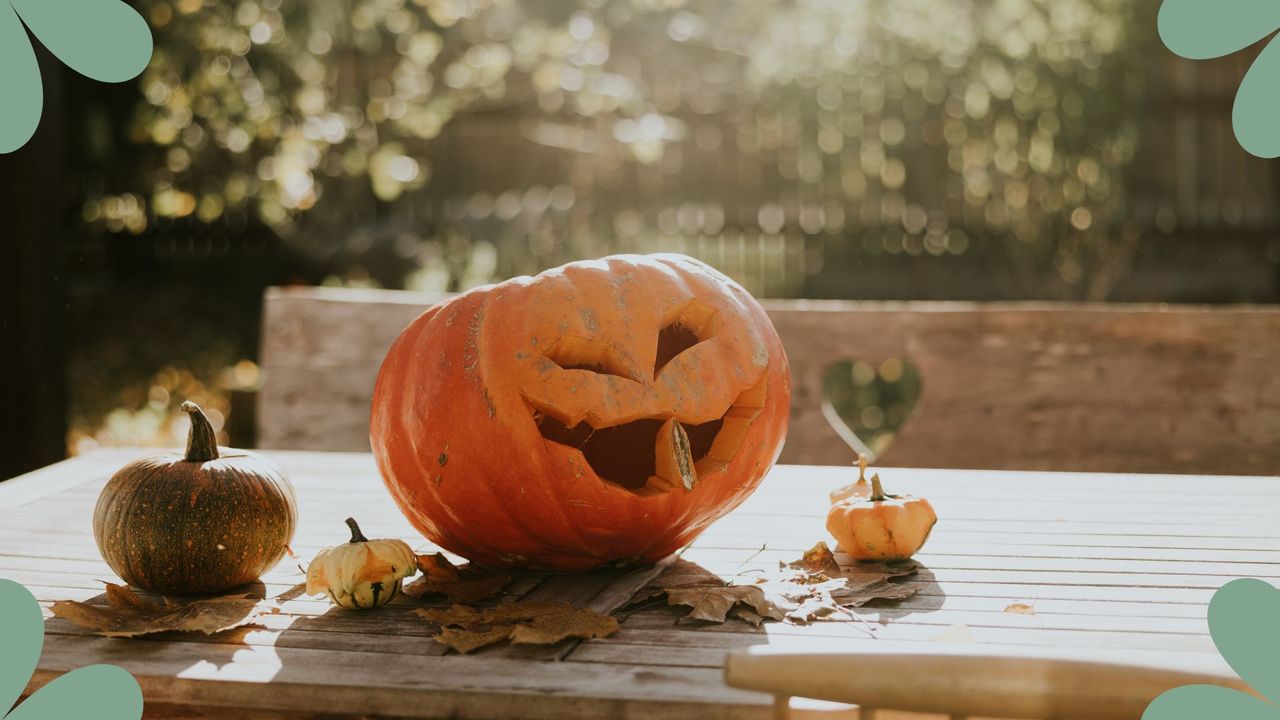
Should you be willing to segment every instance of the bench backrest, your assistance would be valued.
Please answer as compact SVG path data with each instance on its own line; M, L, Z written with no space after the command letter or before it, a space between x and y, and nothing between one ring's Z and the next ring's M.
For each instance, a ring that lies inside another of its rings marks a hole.
M765 301L792 365L793 407L782 463L849 464L856 455L827 420L832 408L824 410L823 377L834 361L858 360L873 368L894 357L911 363L920 377L920 392L913 411L879 462L898 466L1134 472L1180 472L1280 475L1280 308L1017 303L896 303L828 301ZM261 354L265 382L259 397L259 446L323 450L368 450L368 411L373 384L386 349L413 318L442 297L410 292L273 287L266 293Z

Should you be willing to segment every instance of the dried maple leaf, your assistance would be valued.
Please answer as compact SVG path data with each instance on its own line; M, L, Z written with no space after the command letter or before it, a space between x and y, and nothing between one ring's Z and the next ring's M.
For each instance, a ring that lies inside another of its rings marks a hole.
M496 626L488 629L473 630L467 629L457 629L450 627L442 627L437 635L432 638L436 641L449 647L462 654L466 654L476 649L501 642L508 639L511 633L511 626Z
M58 601L50 608L54 615L108 637L131 637L167 631L198 631L210 634L252 623L260 616L278 610L272 601L264 601L244 595L235 595L184 602L168 598L157 601L141 598L128 587L105 582L107 606L96 605L74 601Z
M458 569L441 552L431 554L416 554L418 568L427 579L439 582L455 582L461 579Z
M410 597L419 598L433 594L444 594L450 602L461 603L473 602L497 596L511 581L511 577L503 575L488 575L472 569L470 565L455 567L441 552L428 555L417 555L418 566L423 576L405 586L403 592Z
M414 612L427 620L441 626L441 630L433 639L464 654L476 649L510 639L512 643L529 644L552 644L571 637L587 639L610 635L618 629L618 621L614 618L586 608L581 608L565 603L516 602L504 604L493 608L478 609L456 604L447 609L419 609Z
M780 566L787 568L804 570L812 574L821 574L831 578L840 575L841 568L826 542L820 541L812 548L805 552L799 560Z
M793 563L780 563L776 572L753 576L749 584L735 584L699 568L691 572L688 564L674 567L668 585L661 578L655 586L659 593L665 592L669 606L688 606L691 610L681 620L697 620L720 623L733 616L757 626L766 619L803 624L836 614L848 614L847 608L860 606L877 599L903 599L915 594L917 587L890 582L891 578L913 574L919 569L918 563L911 562L889 565L878 563L841 566L825 542L820 542Z
M841 566L825 542L819 542L798 560L782 567L799 572L790 580L798 582L811 583L817 582L823 585L822 590L829 593L839 606L856 607L876 599L889 600L905 599L915 594L916 587L890 582L891 578L914 574L919 568L918 562L910 561L890 564L882 563L857 563L847 566Z
M519 644L553 644L570 637L585 639L604 637L615 633L619 626L617 619L597 612L588 608L579 608L564 604L553 604L555 609L539 615L528 622L516 625L511 633L511 642Z
M425 578L418 579L406 586L403 591L410 597L419 598L432 594L443 594L452 602L473 602L497 596L511 581L510 576L485 576L474 579L456 582L432 582Z
M745 621L758 628L763 622L765 617L748 607L737 605L731 611L732 616Z
M1035 607L1026 603L1011 603L1004 610L1005 613L1030 615L1035 615Z
M681 588L673 587L666 590L669 605L683 605L691 608L683 620L701 620L720 623L724 622L730 610L740 605L748 607L758 615L776 620L783 620L784 614L769 597L761 585L721 585L701 585Z

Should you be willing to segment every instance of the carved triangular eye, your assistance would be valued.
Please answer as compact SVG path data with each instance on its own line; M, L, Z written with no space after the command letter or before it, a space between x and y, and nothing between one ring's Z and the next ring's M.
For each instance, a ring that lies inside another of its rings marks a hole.
M662 328L659 333L657 351L655 359L654 377L676 356L702 341L693 331L679 324L673 324Z
M718 319L715 309L696 300L690 300L668 310L664 315L662 326L659 331L654 366L655 379L665 366L678 355L715 335L718 328Z
M545 353L545 357L564 370L583 370L595 373L616 376L628 379L636 379L610 343L567 335L558 338Z

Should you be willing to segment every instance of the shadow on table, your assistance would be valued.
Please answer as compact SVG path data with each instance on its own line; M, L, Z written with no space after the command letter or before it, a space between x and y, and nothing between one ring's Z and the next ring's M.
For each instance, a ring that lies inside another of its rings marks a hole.
M293 650L344 651L391 653L396 655L437 656L443 654L444 646L433 641L434 627L412 614L412 610L428 605L401 595L386 605L368 610L348 610L329 603L325 598L308 596L299 592L297 598L286 598L311 606L306 608L291 607L286 621L274 643L276 648Z
M873 618L868 617L868 621L883 624L918 614L923 615L942 609L945 603L946 595L932 571L921 563L919 569L914 575L898 579L899 582L912 584L917 587L917 592L911 597L904 600L875 600L858 609L858 613L865 616L874 613L879 617Z

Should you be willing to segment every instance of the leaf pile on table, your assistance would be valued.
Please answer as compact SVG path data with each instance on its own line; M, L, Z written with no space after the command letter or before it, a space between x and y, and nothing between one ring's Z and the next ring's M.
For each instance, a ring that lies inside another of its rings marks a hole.
M756 625L770 620L802 625L820 619L857 618L849 610L875 600L900 600L915 594L917 585L893 581L913 575L920 566L913 561L898 563L859 563L842 567L825 542L820 542L798 559L769 570L750 569L727 580L692 563L679 563L632 599L632 605L662 595L669 605L689 608L682 621L724 622L731 617ZM418 607L409 613L439 627L432 639L462 654L499 643L550 645L566 640L607 637L618 630L620 621L609 615L566 603L513 600L492 604L512 581L511 576L489 574L470 565L455 566L441 553L416 555L422 577L405 587L404 596L419 603L439 595L449 600L449 607ZM106 605L62 600L52 605L53 614L108 637L133 637L168 631L197 631L211 634L259 622L264 615L281 612L276 600L263 600L242 594L192 600L143 598L127 587L106 582Z
M689 607L689 612L681 620L722 623L732 616L757 626L766 620L803 624L834 616L855 617L849 610L875 600L902 600L917 593L917 585L891 581L915 574L921 565L913 561L890 563L860 563L841 567L826 542L819 542L797 561L779 564L777 569L746 571L729 580L690 563L678 564L635 597L633 603L665 595L668 605Z
M243 594L188 601L181 601L166 597L156 600L141 597L128 587L106 582L106 606L74 601L58 601L50 608L53 614L106 636L127 638L168 631L197 631L210 634L254 623L263 615L279 613L279 607L274 601L257 599Z
M497 599L512 580L510 575L490 575L469 565L454 566L442 553L416 555L423 576L404 588L404 596L421 603L439 595L451 601L450 607L421 607L406 612L439 626L432 639L462 654L507 640L517 644L554 644L569 638L591 638L608 636L618 629L618 621L610 616L566 603L506 601L491 607L475 607L458 603L480 603ZM142 597L126 586L106 582L105 604L62 600L51 606L53 614L104 636L127 638L172 631L215 633L258 623L263 615L280 613L278 602L293 595L265 600L242 594L196 599ZM372 605L336 605L349 609L368 610Z
M507 640L517 644L553 644L569 638L587 639L608 636L618 629L619 624L616 618L602 614L588 608L580 608L566 603L512 602L485 609L478 609L456 604L447 609L419 609L414 611L417 615L440 626L440 631L433 639L461 653L466 653L479 648Z
M511 576L488 574L469 565L455 566L441 553L417 556L422 577L405 587L404 594L417 599L436 594L446 596L453 604L447 608L419 608L413 613L440 627L433 639L462 654L508 640L515 644L554 644L569 638L585 639L608 636L618 629L618 621L613 617L566 603L532 602L513 601L479 609L458 603L476 602L496 597L511 581Z

